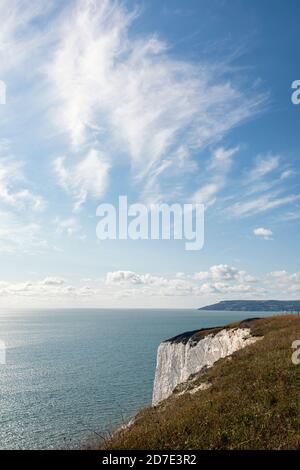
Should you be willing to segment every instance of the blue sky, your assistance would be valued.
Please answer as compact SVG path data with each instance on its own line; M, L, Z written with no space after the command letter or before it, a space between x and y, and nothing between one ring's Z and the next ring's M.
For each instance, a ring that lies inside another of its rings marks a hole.
M291 83L300 78L297 39L300 2L270 1L212 0L120 2L104 0L54 1L1 0L0 9L0 79L7 85L7 102L0 109L0 306L5 307L43 306L156 307L196 307L222 299L245 298L300 298L300 274L298 253L300 216L299 163L299 137L300 107L291 103ZM128 195L129 202L203 203L205 207L205 243L202 251L185 251L183 241L98 241L96 235L96 207L103 202L115 203L120 194Z

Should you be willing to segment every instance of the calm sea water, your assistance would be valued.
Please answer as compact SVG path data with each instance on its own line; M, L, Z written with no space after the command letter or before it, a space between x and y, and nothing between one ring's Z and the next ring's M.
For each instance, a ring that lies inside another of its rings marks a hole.
M193 310L168 310L64 309L65 310L5 311L0 311L0 339L6 343L7 364L0 366L0 449L41 449L84 446L94 438L98 432L118 426L142 407L150 403L155 369L157 347L161 341L188 330L219 325L247 317L264 315L253 312L209 312Z

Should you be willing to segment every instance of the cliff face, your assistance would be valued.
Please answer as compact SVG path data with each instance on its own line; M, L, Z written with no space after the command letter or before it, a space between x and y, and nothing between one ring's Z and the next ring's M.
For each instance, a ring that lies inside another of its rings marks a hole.
M225 329L226 328L208 334L204 337L197 332L190 332L171 339L160 344L157 354L157 361L153 392L152 405L156 405L161 401L170 396L177 385L181 383L186 382L191 375L201 371L205 367L210 367L219 359L230 355L234 352L246 346L255 342L257 338L252 337L250 328L239 328Z

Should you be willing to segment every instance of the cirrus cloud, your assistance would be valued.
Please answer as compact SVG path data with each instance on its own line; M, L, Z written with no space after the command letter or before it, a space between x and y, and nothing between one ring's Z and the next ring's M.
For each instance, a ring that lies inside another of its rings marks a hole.
M233 77L228 78L228 68L222 64L197 63L173 57L166 42L156 35L133 35L132 31L139 11L129 11L122 2L105 0L97 1L79 0L65 15L60 27L56 29L56 39L52 57L47 66L43 69L49 85L49 99L52 103L51 112L60 133L64 132L68 136L74 149L85 148L97 142L114 164L120 159L131 167L133 176L150 197L157 193L157 181L160 181L159 190L172 177L182 178L182 173L194 167L188 162L209 144L218 141L233 128L259 112L266 97L256 93L248 94L237 85ZM228 164L231 155L224 151L217 154L215 160L217 166ZM115 148L122 149L117 158L113 155ZM186 162L182 166L182 154Z
M110 166L102 153L92 148L79 162L74 165L66 165L66 157L58 157L54 162L54 170L57 176L59 185L63 187L66 191L72 195L75 200L74 210L77 211L86 200L88 196L95 198L101 197L105 192L108 180L108 174Z

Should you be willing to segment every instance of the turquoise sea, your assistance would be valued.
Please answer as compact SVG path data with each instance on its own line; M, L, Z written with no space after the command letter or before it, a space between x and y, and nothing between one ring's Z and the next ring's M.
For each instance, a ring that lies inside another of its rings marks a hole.
M269 314L242 312L220 312L189 310L129 309L57 309L51 310L17 311L1 310L0 315L0 341L4 341L6 348L6 365L0 365L0 449L38 449L83 447L108 429L112 429L124 422L138 410L151 402L157 348L160 342L185 331L211 326L221 325L235 320Z

